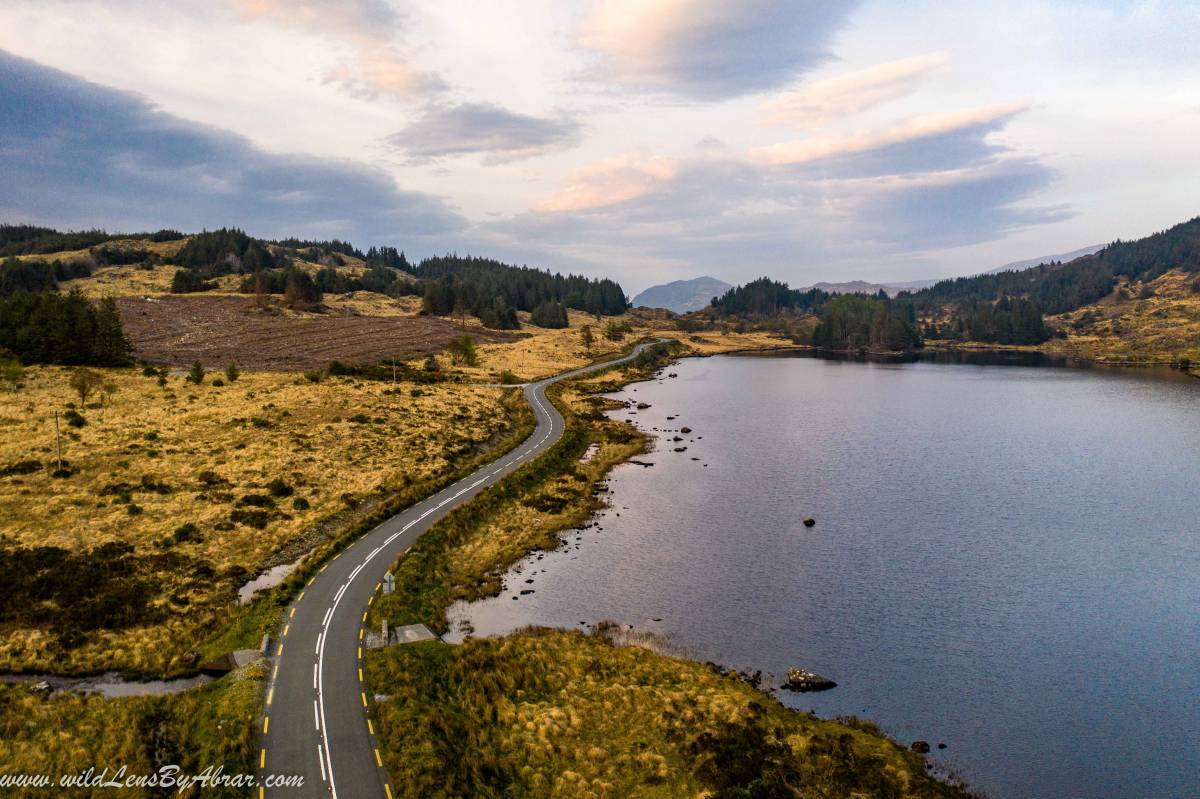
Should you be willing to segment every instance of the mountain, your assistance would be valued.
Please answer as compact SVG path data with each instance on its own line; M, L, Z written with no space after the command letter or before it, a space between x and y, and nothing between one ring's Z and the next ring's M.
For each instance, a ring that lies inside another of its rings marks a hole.
M994 274L1006 271L1021 271L1044 263L1059 262L1066 263L1081 257L1094 254L1107 245L1099 244L1064 253L1044 256L1012 262L988 271L981 274Z
M686 280L681 280L650 287L638 294L632 301L633 307L665 308L676 313L684 313L707 307L713 298L719 296L733 286L712 277L704 276Z
M862 294L877 294L882 288L889 296L894 297L902 291L917 291L929 288L947 278L937 278L902 282L876 283L858 280L835 283L827 282L819 282L803 289L815 288L833 294L857 293ZM1021 271L1046 263L1058 262L1065 263L1096 253L1107 245L1094 245L1069 252L1043 256L1012 262L978 274L990 275L1008 271Z

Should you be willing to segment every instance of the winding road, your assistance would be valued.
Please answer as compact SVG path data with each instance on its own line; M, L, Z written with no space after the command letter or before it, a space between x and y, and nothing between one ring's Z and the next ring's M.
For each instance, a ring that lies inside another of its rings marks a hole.
M524 386L524 393L536 416L535 432L506 455L391 518L369 532L321 568L288 609L282 630L270 653L272 670L261 727L260 777L303 775L303 787L259 787L259 796L314 797L392 797L362 679L362 655L367 611L388 568L431 526L480 492L547 450L562 436L565 421L545 396L545 389L558 381L631 360L656 342L645 342L622 358L583 367Z

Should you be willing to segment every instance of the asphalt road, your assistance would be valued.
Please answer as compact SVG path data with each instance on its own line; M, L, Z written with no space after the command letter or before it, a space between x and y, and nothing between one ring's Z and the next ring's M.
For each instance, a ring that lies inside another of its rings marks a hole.
M363 798L393 796L382 764L362 678L362 642L367 609L389 567L431 526L455 508L551 447L563 435L564 420L545 396L545 389L554 382L631 360L654 342L639 345L624 358L578 369L525 386L523 391L536 416L536 430L510 453L379 525L325 565L288 609L283 631L271 648L272 670L261 729L260 776L303 775L303 787L260 787L259 796Z

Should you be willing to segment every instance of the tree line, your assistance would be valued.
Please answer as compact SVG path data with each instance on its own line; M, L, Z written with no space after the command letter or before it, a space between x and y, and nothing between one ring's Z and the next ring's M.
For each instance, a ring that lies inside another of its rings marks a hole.
M44 254L84 249L119 239L146 239L157 242L180 240L186 235L176 230L164 229L151 233L111 234L99 229L63 232L51 228L32 225L20 225L0 224L0 257L18 255Z
M423 259L413 272L424 281L423 306L427 313L442 315L469 313L480 318L486 326L503 329L513 329L519 326L516 311L537 312L538 319L553 327L566 327L566 309L573 309L597 315L619 315L629 308L628 300L619 284L609 279L592 279L577 275L566 276L524 266L512 266L492 259L448 255Z

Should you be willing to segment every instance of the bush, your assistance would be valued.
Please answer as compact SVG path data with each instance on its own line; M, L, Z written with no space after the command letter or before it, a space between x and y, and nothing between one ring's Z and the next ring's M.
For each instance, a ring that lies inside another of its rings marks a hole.
M434 355L430 354L426 359L423 367L426 372L436 372L440 371L440 365Z
M198 385L202 383L205 376L205 372L202 365L199 361L195 361L190 369L186 378L188 381Z
M34 473L42 469L42 462L35 460L25 460L10 464L7 466L0 468L0 478L16 475L24 475Z
M312 383L317 383L321 381L322 377L321 372L317 371L307 371L303 373L305 379Z
M240 376L240 372L236 364L230 363L225 370L225 376L229 383L235 382Z
M252 510L243 508L236 508L230 512L230 521L235 524L239 524L261 530L265 528L269 522L271 517L271 511L256 509Z
M267 486L268 492L272 497L281 498L290 496L294 494L294 488L280 478L276 477L269 482Z
M209 291L217 288L217 283L210 281L206 281L200 273L192 269L186 268L176 269L169 292L178 294L187 293L195 293Z
M214 387L222 387L226 384L222 379L217 378L212 381L211 385Z
M65 413L65 419L68 425L73 427L80 428L86 425L86 419L73 408Z
M143 512L142 508L136 504L131 502L127 507L127 511L128 515L132 516L139 515Z
M158 370L154 367L149 365L145 365L142 370L142 375L145 377L154 377L158 375Z
M238 506L248 506L264 508L275 508L274 500L270 496L258 494L246 494L236 502Z
M293 509L299 511L307 510L310 508L310 504L308 500L302 497L297 497L293 500L292 505Z
M501 384L510 385L520 383L521 381L511 370L504 370L499 373L498 379Z
M181 525L173 531L172 538L175 543L200 542L204 539L200 536L198 527L193 523L189 522Z

